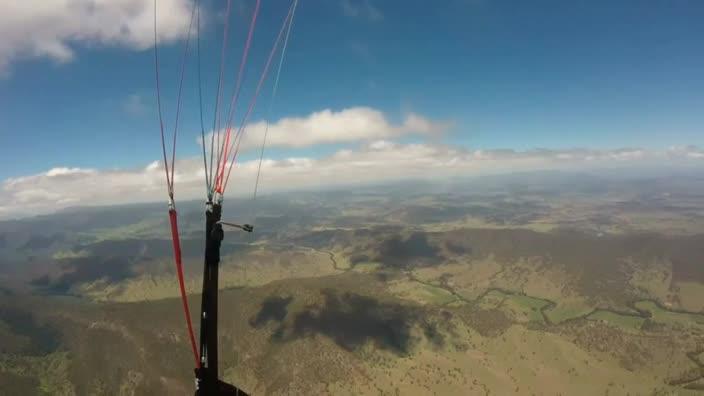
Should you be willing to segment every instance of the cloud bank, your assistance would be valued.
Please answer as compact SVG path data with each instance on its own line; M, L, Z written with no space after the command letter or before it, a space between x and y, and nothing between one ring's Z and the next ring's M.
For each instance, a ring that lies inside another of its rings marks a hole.
M7 73L12 62L22 59L35 58L48 58L58 62L69 62L75 57L75 45L94 46L116 46L140 50L148 48L153 45L153 0L0 0L0 73ZM160 42L168 42L176 40L186 35L192 4L192 0L160 0L158 4L157 21Z
M704 150L691 146L652 151L638 149L594 150L585 149L516 151L512 150L468 150L433 144L398 144L385 139L365 144L353 150L340 150L325 158L294 157L276 160L267 159L263 162L260 192L270 192L303 188L315 189L364 183L373 183L411 179L439 179L449 177L519 171L556 169L564 170L595 169L606 167L680 163L704 165ZM54 168L40 174L8 179L0 186L0 217L5 217L52 212L69 206L118 204L167 200L162 163L156 161L141 168L112 170L102 170L75 168ZM179 200L202 199L204 192L204 176L201 158L177 160L175 183L176 195ZM227 196L248 195L252 193L258 160L236 164Z
M451 123L434 121L414 113L408 113L401 123L394 124L380 111L367 107L352 107L338 111L328 109L316 112L304 117L287 117L269 125L267 140L267 147L278 147L301 148L320 144L347 143L351 142L394 139L405 135L428 136L440 134L450 128ZM266 125L264 121L248 124L241 145L243 149L259 148L261 145ZM206 137L206 142L209 146L211 134ZM222 130L220 135L225 136ZM196 138L199 143L201 138Z

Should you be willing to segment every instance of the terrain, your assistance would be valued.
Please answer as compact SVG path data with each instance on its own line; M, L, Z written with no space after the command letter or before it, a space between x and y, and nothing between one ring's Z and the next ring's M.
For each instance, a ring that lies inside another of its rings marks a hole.
M541 172L453 180L440 183L417 182L266 196L256 201L226 201L225 218L256 225L253 235L227 230L221 263L220 338L221 376L254 394L429 394L696 395L704 391L704 177L690 170L648 175ZM3 394L102 395L193 394L192 365L173 266L165 204L74 208L51 215L0 222L0 389ZM185 202L178 205L191 307L198 307L202 266L202 202Z

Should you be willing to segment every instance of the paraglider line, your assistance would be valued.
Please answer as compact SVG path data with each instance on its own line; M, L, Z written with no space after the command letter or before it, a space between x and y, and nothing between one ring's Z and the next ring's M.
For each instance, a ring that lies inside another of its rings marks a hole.
M298 2L298 0L294 0L294 8L288 26L282 49L282 52L272 90L272 95L269 104L265 121L265 129L261 147L253 195L253 203L254 207L253 212L254 216L254 220L256 220L256 199L260 180L261 168L269 129L270 123L270 118L274 104L278 88L282 68L291 31Z
M215 169L219 169L220 149L220 139L219 122L220 104L223 88L224 68L225 64L227 43L228 39L229 23L231 8L231 0L228 0L227 5L223 35L223 42L221 52L221 60L218 81L218 89L216 95L213 124L213 132L211 136L211 156L210 160L211 172L211 187L213 182L212 174L213 164L215 134L217 134L218 149L217 154L218 161Z
M171 199L173 199L172 185L170 181L169 171L167 159L164 131L164 125L162 111L160 89L159 67L158 52L157 23L157 0L154 0L154 52L155 74L157 99L157 103L159 119L162 149L164 165L167 183L167 191Z
M198 81L199 109L201 132L201 142L204 166L206 189L206 194L210 201L211 197L209 178L209 171L207 162L206 145L204 126L203 111L202 88L201 60L200 41L200 9L201 7L200 0L196 0L198 4L197 7L197 64Z
M226 159L229 157L228 149L230 145L231 134L232 130L232 122L241 90L241 83L244 76L246 65L255 27L260 6L260 0L257 0L250 24L248 33L243 51L236 82L236 86L230 103L226 125L226 137L223 144L224 150L222 153L222 157ZM221 183L224 172L225 162L222 162L221 167L218 171L218 177Z
M281 40L286 27L292 15L295 3L292 4L279 32L276 40L269 55L263 71L260 78L254 94L236 135L236 145L231 162L230 162L226 178L217 187L217 191L222 195L226 189L227 184L231 173L232 167L235 162L239 149L246 123L256 103L257 97L260 92L267 75L271 62Z
M172 149L171 168L171 176L170 180L171 184L171 191L173 191L175 164L175 159L177 136L182 99L182 91L186 67L186 61L190 46L190 39L197 2L194 2L187 34L187 36L182 59L180 75L178 88L177 103L174 128Z

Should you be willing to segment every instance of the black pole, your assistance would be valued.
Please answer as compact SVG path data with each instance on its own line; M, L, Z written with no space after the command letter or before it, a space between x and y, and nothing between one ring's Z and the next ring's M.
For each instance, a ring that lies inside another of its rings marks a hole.
M222 210L221 204L207 202L206 209L205 252L201 307L200 347L201 363L201 368L196 370L197 389L196 396L237 395L247 396L245 392L218 379L218 347L217 343L218 337L218 280L221 243L225 236L220 222Z
M197 374L199 395L209 395L214 394L213 389L217 381L218 371L217 336L217 310L218 270L220 258L220 245L224 236L221 226L217 223L221 216L221 205L208 203L206 207L205 242L205 251L201 307L200 347L201 361L201 369Z

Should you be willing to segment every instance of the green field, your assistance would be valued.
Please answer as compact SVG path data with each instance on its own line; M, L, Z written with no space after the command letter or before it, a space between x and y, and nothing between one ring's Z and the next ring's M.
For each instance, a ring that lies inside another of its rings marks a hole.
M670 311L664 309L651 301L640 301L635 304L636 308L649 312L652 316L653 321L674 327L687 328L694 328L704 332L704 315L702 314L685 313Z
M567 320L584 316L593 310L592 306L580 301L570 302L572 301L558 301L556 306L545 311L546 315L552 324L559 324Z
M640 317L618 314L610 311L598 310L587 317L588 320L607 322L610 325L632 332L638 332L645 321L645 319Z
M456 296L441 287L431 285L419 282L408 280L403 280L393 284L390 290L392 293L402 298L418 302L422 304L428 304L442 306L454 302L457 300Z
M535 322L544 323L544 319L540 311L544 307L550 303L547 301L533 297L517 294L512 294L497 290L489 290L478 302L479 306L485 308L495 308L504 312L518 322Z
M369 273L374 272L381 267L381 263L369 262L362 262L354 265L352 268L355 271L366 273Z

